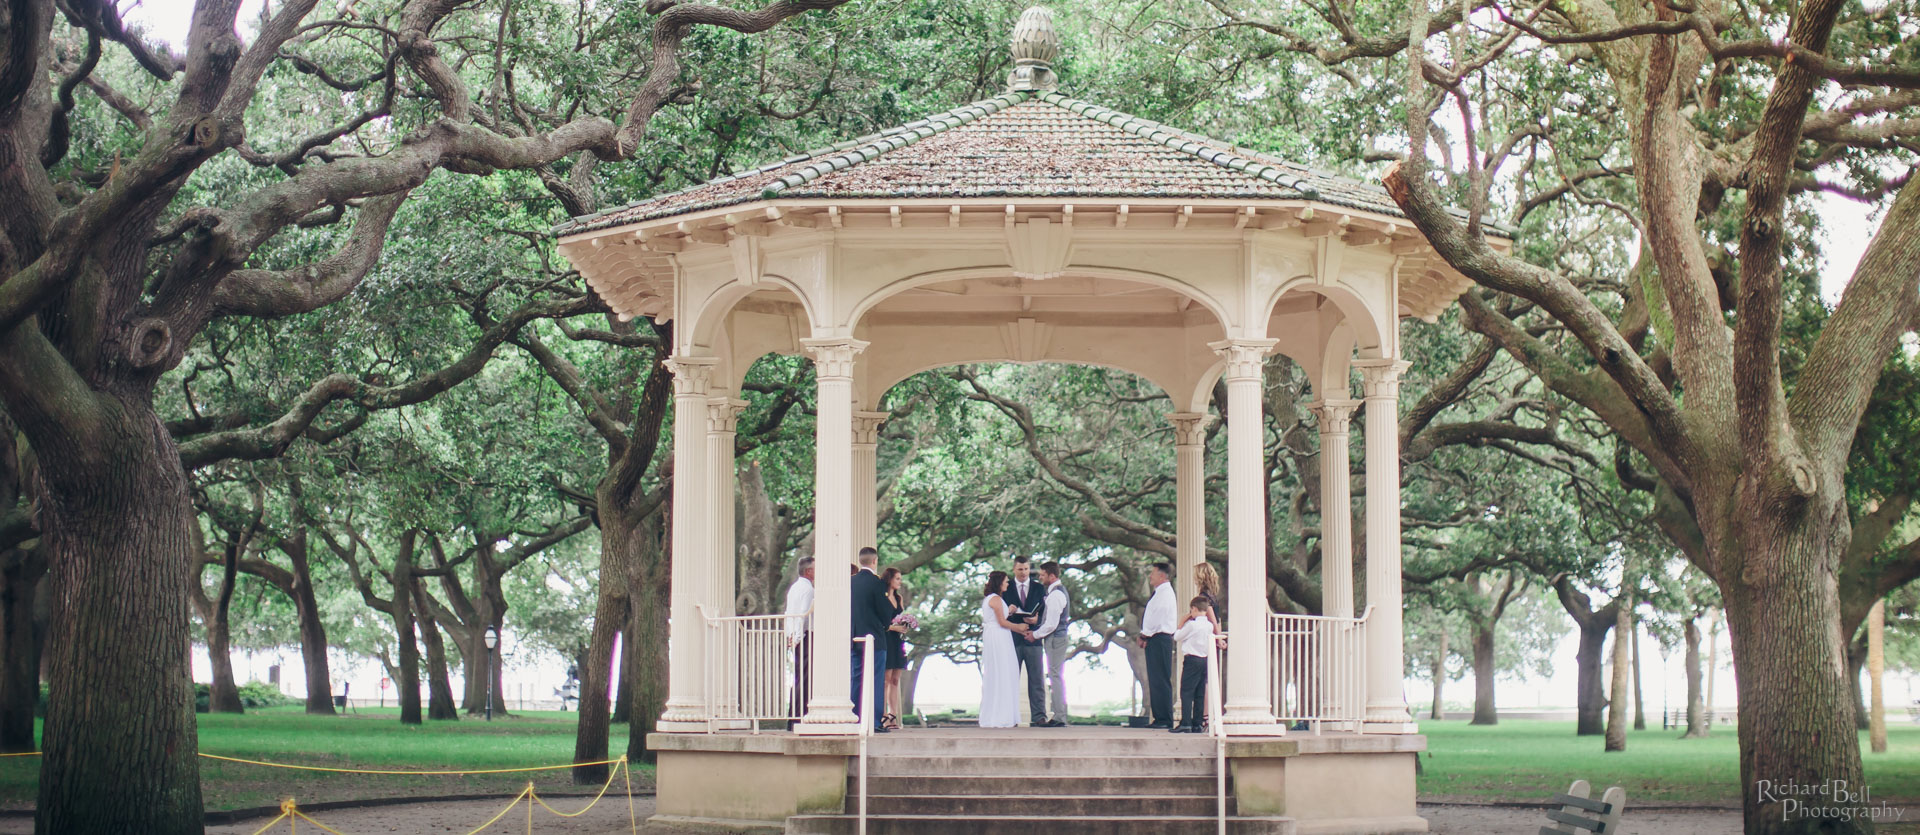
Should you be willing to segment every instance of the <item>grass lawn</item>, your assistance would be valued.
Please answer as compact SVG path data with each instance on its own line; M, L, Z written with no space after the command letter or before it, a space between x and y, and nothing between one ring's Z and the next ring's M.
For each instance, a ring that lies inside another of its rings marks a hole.
M1573 722L1505 720L1495 727L1474 727L1462 721L1419 722L1429 744L1418 783L1421 799L1540 800L1565 789L1574 779L1586 779L1598 789L1615 785L1625 787L1629 801L1737 805L1741 797L1737 740L1733 727L1715 726L1712 739L1680 740L1678 731L1653 730L1630 732L1625 752L1603 753L1603 736L1575 737ZM1888 754L1865 754L1866 780L1875 799L1920 801L1920 724L1890 723ZM1869 750L1865 731L1860 733L1862 752Z
M489 722L467 719L414 726L399 725L397 709L360 709L346 717L309 716L299 706L253 710L243 715L199 714L199 748L202 753L311 766L397 770L476 770L565 764L572 760L576 719L575 713L528 711ZM220 810L271 805L288 796L309 803L382 797L513 794L531 780L541 793L577 793L567 770L497 775L443 776L358 775L285 770L202 759L201 765L203 800L207 810ZM0 808L31 808L37 791L38 758L0 758ZM614 726L610 738L615 757L624 747L628 728L623 724ZM635 789L652 786L651 766L634 767Z

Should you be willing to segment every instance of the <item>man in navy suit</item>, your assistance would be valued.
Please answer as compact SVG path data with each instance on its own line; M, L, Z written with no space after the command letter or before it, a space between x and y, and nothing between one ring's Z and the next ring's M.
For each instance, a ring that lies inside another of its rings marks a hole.
M864 712L860 694L864 668L863 647L857 640L852 645L850 691L856 714L874 722L877 733L887 731L881 724L885 703L886 642L882 639L890 627L892 608L886 597L886 584L876 573L878 554L874 547L863 547L858 554L859 569L851 579L851 636L855 639L865 636L872 637L874 673L872 693L867 703L876 707L869 713Z

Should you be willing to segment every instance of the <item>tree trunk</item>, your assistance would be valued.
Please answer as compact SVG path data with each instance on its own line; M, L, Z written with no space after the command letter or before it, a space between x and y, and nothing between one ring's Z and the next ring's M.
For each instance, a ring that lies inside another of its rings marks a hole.
M420 677L420 651L416 641L411 589L416 531L409 530L402 534L390 578L393 588L391 615L396 633L397 674L393 681L400 710L400 723L418 725L423 723L419 689Z
M430 613L430 609L420 598L424 593L417 580L413 585L414 607L421 642L425 648L428 688L427 718L434 720L457 720L460 716L453 697L444 642L437 623Z
M1430 710L1430 718L1434 720L1443 720L1443 699L1446 676L1446 662L1449 649L1449 633L1442 627L1439 636L1438 646L1431 667L1433 687L1432 704Z
M1476 621L1473 626L1472 643L1473 664L1475 679L1475 698L1473 714L1470 725L1497 725L1498 719L1495 698L1495 688L1497 672L1496 659L1496 622L1481 623Z
M490 693L493 713L496 717L508 715L507 698L503 678L503 665L500 659L500 649L486 650L483 639L481 646L482 659L487 678L491 680ZM503 620L496 615L496 621L492 624L496 635L503 634Z
M1858 816L1859 798L1813 794L1784 797L1778 786L1817 785L1829 780L1864 786L1859 741L1846 678L1844 641L1833 579L1850 535L1847 512L1837 478L1819 478L1820 492L1804 501L1784 503L1767 498L1749 480L1743 483L1729 550L1717 555L1738 691L1738 719L1746 829L1748 834L1872 832L1872 822ZM1789 815L1788 798L1797 804Z
M1685 627L1685 659L1687 692L1686 729L1682 738L1705 738L1709 736L1711 725L1707 712L1702 677L1702 661L1700 647L1702 636L1697 617L1686 620Z
M1855 639L1848 642L1846 647L1847 679L1850 690L1854 713L1855 730L1867 730L1869 726L1869 713L1865 697L1865 690L1861 687L1862 674L1866 667L1868 652L1867 636L1864 628Z
M610 715L609 690L615 641L628 620L629 596L628 584L619 580L627 575L627 567L634 558L630 552L635 542L633 520L625 519L609 502L601 502L599 521L602 545L595 608L586 660L579 670L579 713L576 731L575 762L596 762L608 759ZM606 781L609 771L606 765L575 766L572 773L576 785L600 785Z
M1577 735L1598 735L1604 732L1603 712L1606 702L1602 672L1603 654L1608 633L1615 625L1612 619L1595 618L1590 621L1579 625L1580 639L1577 657Z
M0 636L0 709L0 753L21 753L39 750L35 737L35 713L38 703L41 662L49 603L44 580L49 569L41 548L20 548L0 553Z
M244 706L239 698L231 661L230 621L222 614L222 608L216 605L203 613L212 678L209 708L210 712L221 713L244 713Z
M1642 667L1640 635L1636 618L1632 625L1632 687L1634 703L1633 712L1633 730L1646 730L1644 691L1642 685Z
M1883 687L1883 677L1885 666L1884 639L1884 600L1876 601L1869 613L1867 624L1868 646L1867 662L1871 692L1869 732L1871 752L1878 754L1886 754L1888 745L1885 718L1885 707Z
M334 715L330 670L327 656L328 640L313 584L307 549L307 534L304 527L282 544L282 550L289 558L293 574L292 598L296 611L307 685L306 714Z
M192 533L195 518L176 447L144 396L98 396L99 435L65 440L92 452L53 449L36 442L44 496L40 505L41 547L47 550L53 599L48 639L49 687L35 823L36 833L138 833L150 835L204 831L189 654L190 629L184 591L199 564ZM55 429L41 432L42 438L65 434Z
M655 762L655 757L646 745L646 736L654 731L667 701L669 672L668 641L668 620L670 612L670 551L664 536L664 514L657 512L648 516L635 532L637 540L630 593L628 634L634 642L622 651L624 660L623 675L632 681L631 711L625 718L629 725L628 756L631 762Z
M1606 729L1604 751L1625 751L1628 714L1628 689L1630 685L1630 645L1632 637L1632 606L1617 607L1612 662L1612 674L1609 692L1609 713Z
M1720 628L1719 616L1710 616L1708 635L1708 661L1706 669L1705 702L1709 724L1713 718L1713 713L1717 710L1715 699L1715 686L1717 681L1718 635Z

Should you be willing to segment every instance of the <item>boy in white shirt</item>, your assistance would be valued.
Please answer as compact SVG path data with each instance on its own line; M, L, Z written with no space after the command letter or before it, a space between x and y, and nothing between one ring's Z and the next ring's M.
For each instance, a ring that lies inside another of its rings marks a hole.
M1182 724L1171 729L1172 733L1201 733L1205 717L1204 697L1208 674L1208 664L1215 638L1215 629L1209 605L1205 597L1195 597L1190 604L1188 613L1175 633L1175 642L1184 655L1181 678Z

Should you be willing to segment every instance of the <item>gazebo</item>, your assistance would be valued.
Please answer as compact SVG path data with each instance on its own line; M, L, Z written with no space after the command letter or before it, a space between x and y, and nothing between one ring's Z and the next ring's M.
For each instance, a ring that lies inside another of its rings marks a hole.
M1014 67L1005 93L904 125L557 226L560 250L620 317L673 321L674 453L669 700L656 737L663 816L758 821L841 806L856 720L849 697L849 574L831 567L875 541L877 407L889 387L920 371L966 362L1083 363L1128 370L1162 387L1175 405L1180 599L1204 553L1203 443L1215 381L1224 381L1228 419L1227 628L1236 650L1226 654L1223 724L1244 756L1234 767L1240 810L1300 816L1309 799L1273 786L1258 790L1260 760L1284 751L1350 755L1331 785L1369 785L1368 805L1398 812L1322 816L1329 820L1381 819L1350 831L1411 830L1413 757L1422 746L1404 699L1397 392L1403 370L1397 321L1438 316L1470 283L1443 263L1382 190L1073 98L1056 90L1052 13L1036 7L1023 15L1013 35ZM814 549L818 558L812 668L792 669L778 619L734 613L734 429L746 369L766 353L808 354L818 370ZM1262 418L1262 360L1274 351L1296 360L1309 376L1322 447L1324 613L1313 617L1269 613ZM1356 616L1350 522L1348 417L1365 403L1366 611ZM803 716L790 716L786 689L795 674L814 682ZM746 800L698 775L716 767L760 793ZM793 734L757 731L786 718L800 720ZM1294 721L1313 722L1312 740L1285 730Z

